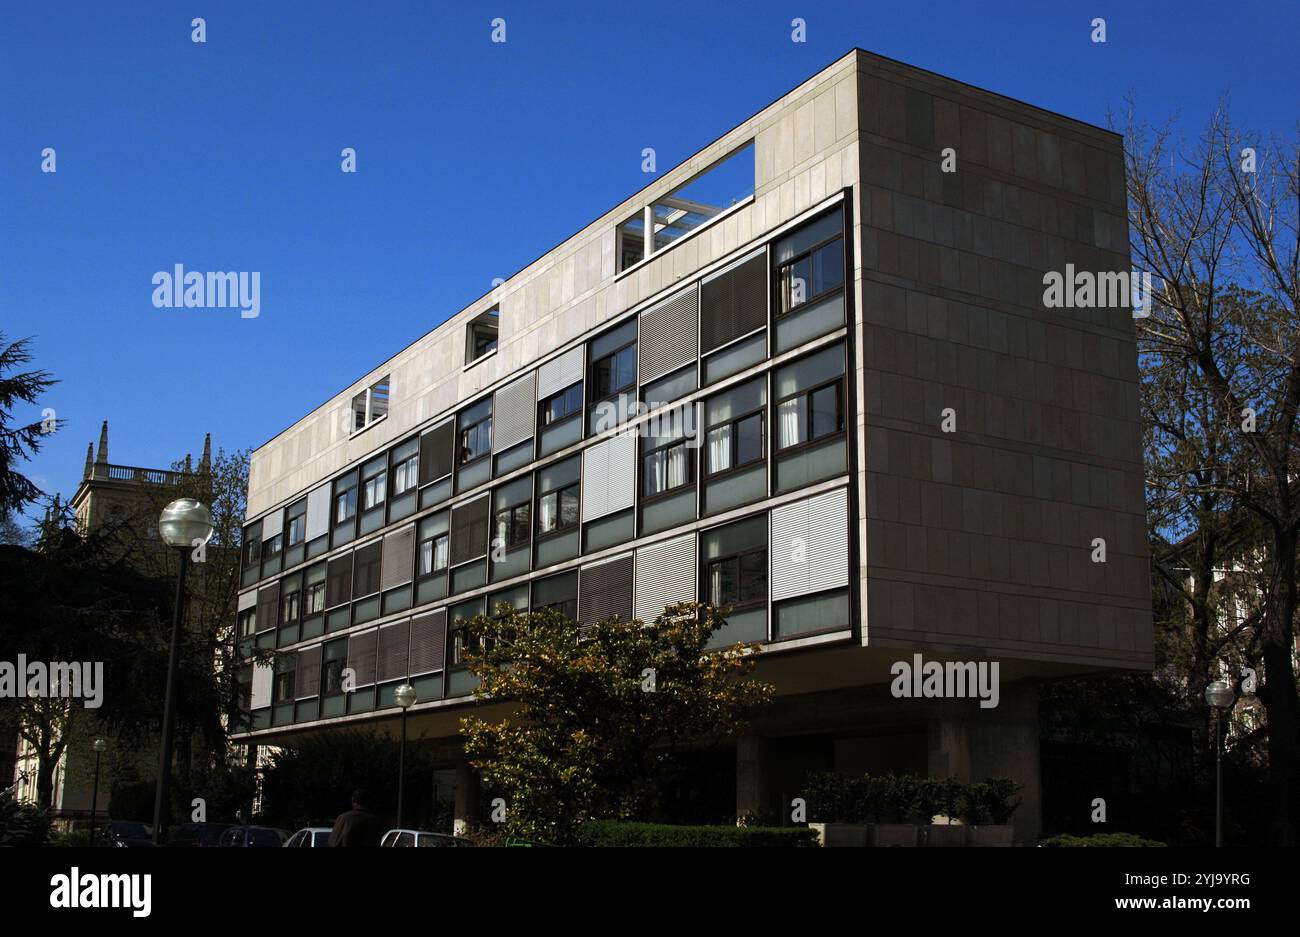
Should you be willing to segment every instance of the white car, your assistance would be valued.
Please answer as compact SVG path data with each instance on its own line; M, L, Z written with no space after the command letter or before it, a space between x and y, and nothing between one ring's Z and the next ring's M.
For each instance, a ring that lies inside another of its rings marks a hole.
M284 845L286 848L293 847L327 847L332 829L327 827L309 827L300 830L293 834Z
M381 841L381 847L413 847L417 848L432 847L455 847L468 845L464 840L450 834L408 829L392 829L387 832Z

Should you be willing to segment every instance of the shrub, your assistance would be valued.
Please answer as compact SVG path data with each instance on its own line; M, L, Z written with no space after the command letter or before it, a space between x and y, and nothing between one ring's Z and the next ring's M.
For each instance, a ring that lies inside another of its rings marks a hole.
M1165 843L1147 839L1128 833L1117 832L1078 836L1063 834L1049 837L1040 841L1039 846L1046 847L1166 847Z
M1009 778L992 778L980 783L965 784L953 778L919 778L914 776L889 774L852 777L826 772L809 774L802 793L808 803L809 821L827 823L929 823L936 814L962 819L966 823L1006 823L1020 802L1014 797L1022 786Z
M20 802L15 799L10 789L0 793L0 847L33 846L42 846L47 843L51 832L51 820L47 811L34 805Z
M587 821L577 830L578 844L592 846L649 847L792 847L815 846L818 840L816 832L803 827L677 826L673 825L614 821Z

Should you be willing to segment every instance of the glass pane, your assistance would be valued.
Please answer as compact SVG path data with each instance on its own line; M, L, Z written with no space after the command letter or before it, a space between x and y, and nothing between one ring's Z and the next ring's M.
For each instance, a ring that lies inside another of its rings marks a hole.
M539 500L539 533L545 534L556 529L559 492L553 492L545 495Z
M636 382L636 346L632 345L617 353L614 364L614 390L622 389L630 386Z
M510 544L526 543L530 537L531 515L531 508L529 504L524 504L514 508Z
M643 473L643 489L645 495L649 496L665 491L665 449L646 455L644 460Z
M782 402L778 406L779 445L783 449L807 441L807 431L805 409L805 398L800 396Z
M577 486L573 486L560 492L560 526L567 527L577 524L579 520L579 499Z
M811 438L817 438L839 432L838 385L830 385L814 392L812 396L812 431Z
M813 256L814 278L812 295L818 295L843 285L844 270L843 265L843 243L838 239L817 250Z
M756 552L743 555L739 560L739 602L745 602L765 600L767 595L766 552Z
M810 258L805 257L783 269L781 277L782 283L782 311L789 311L803 304L814 295L810 281L812 264Z
M743 465L763 458L763 418L761 413L749 416L737 422L736 427L736 465Z
M713 473L724 471L732 467L731 450L731 425L725 425L710 430L707 437L707 456L708 472Z

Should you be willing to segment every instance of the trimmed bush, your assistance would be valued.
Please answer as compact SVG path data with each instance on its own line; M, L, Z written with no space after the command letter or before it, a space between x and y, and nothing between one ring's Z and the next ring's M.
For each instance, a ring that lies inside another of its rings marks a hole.
M1147 839L1134 834L1117 832L1078 836L1062 834L1046 838L1040 841L1039 846L1046 847L1166 847L1165 843Z
M41 846L46 845L51 833L51 821L48 811L31 804L21 803L14 799L11 791L5 791L0 797L0 847Z
M809 817L813 822L862 823L910 823L929 824L935 814L960 819L969 824L992 823L1005 825L1020 802L1014 798L1022 785L1008 778L991 778L979 783L965 784L951 778L925 778L892 774L849 777L828 772L809 774L802 795L808 802Z
M579 844L589 846L646 847L793 847L816 846L818 839L816 831L801 827L780 827L690 826L614 821L588 821L579 828L577 835Z

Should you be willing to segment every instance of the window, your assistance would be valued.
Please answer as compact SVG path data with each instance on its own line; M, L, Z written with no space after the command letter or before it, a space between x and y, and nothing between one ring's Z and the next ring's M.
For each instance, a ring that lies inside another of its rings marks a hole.
M261 539L257 536L246 535L246 539L244 545L244 566L248 567L256 565L260 562L261 556ZM257 528L260 530L260 523Z
M351 487L335 495L335 524L342 524L355 516L357 508L357 492L355 487Z
M779 275L780 301L780 314L787 313L843 287L844 269L843 247L841 238L837 235L834 239L815 248L781 267Z
M526 502L497 511L493 547L503 546L508 549L528 543L531 532L531 503Z
M299 619L300 613L300 594L297 590L281 596L281 624L290 624L295 622Z
M548 426L560 422L578 414L582 407L582 383L578 382L544 400L541 407L543 425Z
M489 414L487 417L461 430L459 458L459 464L463 465L487 456L491 454L492 442L492 418Z
M692 479L691 462L687 440L679 440L647 453L643 458L642 480L643 484L643 495L648 498L664 493L689 484Z
M324 696L336 696L343 693L343 671L346 667L346 657L337 657L324 662L323 672Z
M449 536L444 533L422 541L419 545L417 576L427 576L437 572L442 572L447 569L449 557Z
M777 411L779 448L784 449L818 440L843 431L842 383L839 378L832 382L786 399L778 403Z
M382 541L376 540L368 544L357 548L354 554L355 563L352 581L352 598L359 598L380 591L380 584Z
M394 464L392 471L393 475L393 496L397 497L416 487L418 480L419 456L414 454Z
M305 614L310 615L323 612L325 608L326 583L324 579L307 584L304 591Z
M620 225L617 230L617 254L620 271L669 246L677 240L709 222L731 207L753 195L755 178L754 144L750 142L722 159Z
M707 431L705 471L707 475L715 475L761 461L764 457L764 426L763 413L759 411L712 428Z
M580 485L575 483L560 489L542 494L538 499L538 535L542 536L577 526L580 518L579 497Z
M466 352L466 364L471 363L497 350L499 326L499 309L494 308L480 315L470 322L467 329Z
M287 547L292 547L304 541L305 537L305 525L307 504L304 499L289 508L286 524Z
M384 418L388 413L390 384L389 377L385 376L365 390L355 395L352 401L352 432L355 433Z
M278 672L274 675L273 698L275 704L294 702L295 676L294 670L287 670L282 672Z
M532 585L532 605L537 610L552 609L567 619L576 620L578 613L577 603L578 583L578 576L576 572L570 572L534 581Z
M759 548L728 557L717 559L708 564L706 574L708 601L716 606L731 606L734 610L765 603L767 598L767 548Z
M256 607L251 607L244 610L239 613L239 633L241 637L248 637L255 634L257 625L256 618Z
M386 496L387 472L382 471L366 479L363 484L363 503L366 510L382 506Z
M629 389L636 384L636 347L633 343L593 363L592 376L592 400L600 400Z
M281 553L283 544L283 539L281 534L276 534L266 540L263 545L263 559L273 558Z

